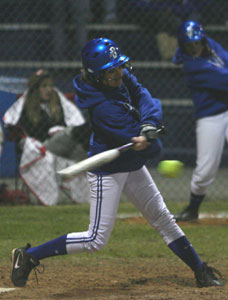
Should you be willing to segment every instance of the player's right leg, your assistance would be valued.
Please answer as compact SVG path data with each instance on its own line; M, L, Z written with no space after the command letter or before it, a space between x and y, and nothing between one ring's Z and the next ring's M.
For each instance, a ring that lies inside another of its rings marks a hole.
M89 252L101 250L108 241L115 222L120 196L124 185L128 175L128 173L119 173L111 175L107 175L103 176L99 175L95 175L90 173L88 177L91 189L90 214L90 221L89 230L82 232L75 232L67 234L33 248L28 247L22 248L17 248L12 251L12 264L11 279L15 286L25 286L31 271L39 264L39 260L53 256L77 253L85 251Z
M17 286L21 287L25 286L29 276L30 272L40 264L39 260L36 259L26 252L30 247L30 244L27 244L27 246L22 248L17 248L13 249L11 258L12 260L12 264L11 279L14 285Z
M104 248L108 241L112 231L116 218L121 193L126 180L129 173L119 173L107 175L95 175L89 172L88 177L91 192L90 211L90 223L89 228L86 232L75 233L75 232L67 234L66 241L66 250L68 254L81 252L85 251L89 252L98 251Z

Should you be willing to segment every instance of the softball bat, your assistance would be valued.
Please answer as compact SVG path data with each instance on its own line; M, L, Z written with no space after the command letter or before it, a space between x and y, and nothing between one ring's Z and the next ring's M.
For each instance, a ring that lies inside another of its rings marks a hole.
M100 166L112 161L117 158L120 154L120 153L129 149L133 147L135 143L129 143L120 147L105 151L101 153L95 155L89 158L83 160L57 172L62 178L63 179L69 179L73 178L81 173L86 171L90 171Z
M57 172L58 176L59 174L63 180L69 180L86 171L90 171L95 169L107 163L112 161L118 157L121 153L130 149L134 147L134 143L129 143L124 145L117 148L111 149L95 155L89 158L83 160ZM165 129L162 125L157 131L158 136L164 133Z

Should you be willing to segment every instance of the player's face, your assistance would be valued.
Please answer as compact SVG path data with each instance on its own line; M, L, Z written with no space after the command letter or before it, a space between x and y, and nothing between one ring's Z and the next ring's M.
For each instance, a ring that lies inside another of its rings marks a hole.
M41 83L39 89L41 98L46 101L50 100L51 93L53 89L53 81L51 79L47 78L48 79L44 79Z
M202 41L198 41L196 42L188 43L184 45L186 54L190 56L197 57L198 57L202 54L203 50L203 46Z
M105 87L115 88L121 85L122 83L123 72L123 68L122 66L118 66L118 67L108 70L105 71L103 82L103 85L107 86Z

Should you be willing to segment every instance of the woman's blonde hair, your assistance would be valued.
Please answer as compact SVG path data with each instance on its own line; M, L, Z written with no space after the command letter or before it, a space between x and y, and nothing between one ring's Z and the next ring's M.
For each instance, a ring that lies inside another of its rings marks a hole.
M39 89L43 81L49 79L53 80L53 79L49 72L45 70L38 70L38 71L32 74L28 81L28 91L26 95L25 104L25 113L30 122L34 124L35 126L40 121L41 101L42 101ZM50 100L49 105L50 103L50 116L54 123L57 123L62 120L62 110L60 100L57 92L53 89L51 93Z

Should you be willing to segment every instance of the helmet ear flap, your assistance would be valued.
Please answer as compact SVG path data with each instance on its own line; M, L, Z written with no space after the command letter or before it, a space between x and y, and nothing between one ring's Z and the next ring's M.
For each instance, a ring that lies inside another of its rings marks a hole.
M130 72L131 72L133 68L131 63L132 62L128 61L122 66L125 68Z
M85 69L85 74L87 79L92 82L96 84L100 83L103 79L104 75L104 71L100 71L99 74L100 75L95 74L92 70L88 68L89 69Z

